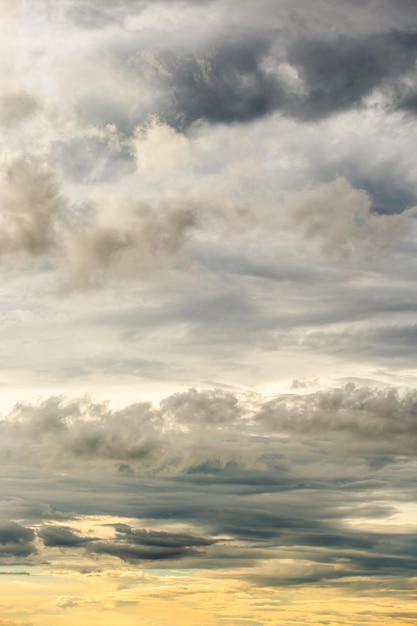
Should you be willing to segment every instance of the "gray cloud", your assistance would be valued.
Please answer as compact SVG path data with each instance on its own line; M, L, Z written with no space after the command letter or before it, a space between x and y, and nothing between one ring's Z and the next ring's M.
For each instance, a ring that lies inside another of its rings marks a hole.
M377 87L384 86L386 80L397 81L404 74L414 69L417 52L417 35L406 33L391 33L358 39L341 38L333 42L321 40L309 40L301 39L291 44L288 50L288 60L297 70L303 82L302 89L305 93L298 102L294 101L295 109L294 114L302 119L309 120L319 119L338 111L360 105L364 97Z
M213 569L248 568L238 575L260 586L332 585L338 581L346 587L372 588L378 579L388 586L410 579L416 542L412 528L397 532L389 525L403 505L414 501L415 392L350 386L315 393L285 394L267 402L258 397L237 403L227 391L177 393L151 410L150 405L133 405L115 413L103 405L75 402L49 402L49 418L45 407L18 406L12 418L20 422L19 444L25 443L26 472L30 466L30 479L19 478L20 491L33 497L43 493L50 505L38 534L45 548L75 550L84 565L92 558L97 566L110 557L142 567L170 568L177 560L185 568ZM132 459L135 475L119 474L113 455L129 455L145 422L150 421L164 443L153 458L149 472L137 457ZM79 420L90 427L84 434L86 442L91 432L101 432L101 446L89 448L89 456L110 460L110 467L90 465L88 473L82 468L83 456L78 447L70 449L71 441L84 435ZM77 461L66 465L66 476L44 476L36 466L53 447L58 457L49 459L55 469L69 451ZM86 529L90 515L95 529L88 535L62 524L53 512L65 509L78 512L71 523ZM17 438L16 431L8 432L3 421L1 442L9 449L7 464L13 459L10 441ZM36 439L38 463L31 466L31 440L21 436L26 430ZM97 525L97 516L114 516L127 522L104 522L105 538ZM5 541L16 535L16 528L6 527ZM3 487L4 494L16 487L8 478ZM108 456L105 441L112 441L112 458ZM386 454L386 441L390 442L392 455ZM48 558L54 563L54 551L48 550ZM28 541L33 539L33 531L26 532ZM109 528L114 528L115 536L109 537ZM36 490L32 476L38 476ZM174 456L176 464L166 463ZM188 530L175 530L177 524ZM38 559L43 559L41 546Z
M226 38L223 32L214 34L213 38L198 47L185 48L173 39L171 47L168 43L159 47L150 47L146 41L133 53L120 51L120 65L144 80L151 98L151 108L141 107L135 112L136 124L155 111L171 125L183 130L199 120L215 124L246 123L276 112L305 122L319 120L349 109L368 106L364 99L378 89L384 93L388 110L406 106L402 100L412 102L414 96L401 96L407 88L404 79L413 75L417 50L417 36L411 32L391 32L353 36L342 35L332 38L312 38L308 33L283 35L278 25L272 21L270 27L257 32L233 28L233 36ZM107 123L116 122L116 118L111 116L112 105L109 100Z
M89 548L93 553L113 555L127 562L144 561L158 561L173 560L200 554L202 548L212 545L215 541L183 533L171 533L163 531L157 531L142 529L135 529L123 524L115 525L116 532L116 542L94 542Z
M33 541L35 537L34 531L15 522L0 522L0 559L11 559L18 560L29 556L33 554L37 551Z
M394 388L382 389L356 386L350 382L345 387L305 394L284 394L268 402L258 398L256 402L239 401L233 394L219 390L199 392L195 390L170 396L162 401L158 409L147 403L131 405L122 410L113 411L104 405L94 404L87 399L67 401L62 398L52 398L38 405L17 405L6 421L2 423L3 454L19 458L19 449L13 445L13 440L26 441L25 456L34 462L44 464L46 450L55 450L47 464L70 464L74 458L84 463L117 462L129 465L131 475L136 463L143 472L166 472L172 475L186 471L193 481L210 475L221 482L234 482L238 477L241 466L261 472L257 479L254 473L252 480L269 480L262 472L269 470L268 447L275 453L280 447L280 439L264 439L265 432L325 438L331 437L326 445L331 449L343 441L350 451L361 456L414 455L417 437L416 414L417 399L414 391L400 392ZM286 463L280 467L285 479ZM205 443L200 442L204 432Z
M202 118L212 123L246 122L266 115L279 108L282 89L272 73L262 67L262 61L267 55L271 42L265 39L255 40L243 36L241 40L228 43L220 42L214 45L213 51L190 56L187 52L176 56L169 52L158 55L158 61L163 67L167 77L161 76L165 91L171 96L161 113L172 125L185 127ZM176 112L175 117L170 112L173 108ZM137 69L141 71L140 64Z
M262 424L279 432L306 433L347 437L357 449L371 452L380 450L400 454L414 454L417 431L417 395L412 391L401 393L394 389L377 390L348 384L347 387L305 396L285 396L264 404L257 418Z
M49 525L50 526L43 526L37 533L42 540L45 546L49 547L72 548L80 547L93 540L92 538L80 536L69 528L70 527Z
M175 420L195 428L198 425L210 427L220 427L223 425L230 426L238 420L241 415L242 410L234 394L217 391L199 391L192 389L187 392L174 394L161 402L162 413L165 419L172 417Z

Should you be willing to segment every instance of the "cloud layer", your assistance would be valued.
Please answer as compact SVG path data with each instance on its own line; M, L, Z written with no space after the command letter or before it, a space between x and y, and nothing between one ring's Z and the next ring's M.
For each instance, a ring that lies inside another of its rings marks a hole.
M416 350L417 73L417 25L414 2L407 0L261 0L255 4L228 0L71 0L61 1L1 2L0 85L0 389L0 528L1 626L113 626L143 626L224 625L410 625L416 622L415 586L416 524L415 472L417 443Z

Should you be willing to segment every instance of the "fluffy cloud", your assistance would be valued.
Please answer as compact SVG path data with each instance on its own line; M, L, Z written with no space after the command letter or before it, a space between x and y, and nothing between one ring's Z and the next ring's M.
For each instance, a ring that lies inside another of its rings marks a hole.
M1 253L24 253L33 256L39 255L49 250L54 243L56 235L56 223L60 214L65 208L65 201L60 193L60 189L55 177L46 164L36 158L22 156L4 165L0 185L0 195L2 206L2 233L0 239Z
M139 174L148 175L157 175L162 172L180 167L186 165L190 159L190 150L188 142L185 136L175 130L165 123L159 122L155 117L150 123L144 127L138 127L135 132L135 137L132 143L135 158Z
M21 450L13 441L25 441L25 456L37 464L70 465L74 459L87 464L106 463L123 463L121 473L132 475L132 466L140 468L141 472L167 472L173 474L192 468L193 473L216 472L240 463L247 467L260 468L265 466L264 456L268 447L275 452L281 446L279 436L304 436L329 438L327 445L331 449L342 441L357 455L415 455L417 398L416 393L356 386L350 383L344 387L307 394L284 394L268 401L259 398L254 402L220 390L206 391L191 390L165 398L157 409L149 403L134 404L115 412L103 404L93 403L87 399L70 401L63 398L52 398L38 405L18 405L2 424L2 450L4 458L21 458ZM277 433L278 439L265 439L265 433ZM48 448L55 453L47 455Z
M153 271L172 264L183 245L189 233L197 224L197 210L187 202L165 203L160 207L142 203L135 204L128 198L116 197L104 202L98 211L92 214L92 220L83 220L70 231L66 240L70 269L71 281L76 286L84 286L101 279L102 272L122 276L141 276Z
M412 223L409 219L417 213L416 207L407 210L397 215L380 215L371 213L371 200L365 191L353 188L345 179L339 178L331 183L323 185L318 188L295 194L290 201L290 211L294 221L306 225L305 233L307 237L317 237L321 242L322 251L326 254L335 255L344 258L372 253L373 248L389 246L396 238L406 235Z

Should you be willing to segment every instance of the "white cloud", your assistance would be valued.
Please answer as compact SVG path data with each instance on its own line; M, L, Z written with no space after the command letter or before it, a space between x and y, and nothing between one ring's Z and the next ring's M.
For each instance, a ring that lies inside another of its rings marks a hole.
M138 173L144 175L157 176L164 172L186 166L189 162L191 157L191 153L188 140L185 136L169 126L168 124L161 122L155 117L148 125L136 128L132 146L137 166Z

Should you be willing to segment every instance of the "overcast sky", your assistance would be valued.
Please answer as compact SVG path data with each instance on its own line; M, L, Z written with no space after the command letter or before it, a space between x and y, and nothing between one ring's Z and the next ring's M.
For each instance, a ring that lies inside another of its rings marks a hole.
M206 626L351 626L410 625L416 623L417 498L415 488L417 444L417 151L417 13L416 0L0 0L0 392L0 626L179 626L199 624Z

